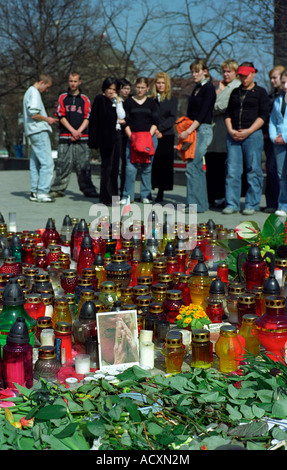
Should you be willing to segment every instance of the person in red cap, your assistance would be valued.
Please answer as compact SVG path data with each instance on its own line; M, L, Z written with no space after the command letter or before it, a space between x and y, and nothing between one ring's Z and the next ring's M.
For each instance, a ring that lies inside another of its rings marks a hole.
M244 166L245 164L247 183L247 189L245 197L245 206L242 213L245 215L251 215L259 210L263 184L263 175L261 162L263 147L263 136L262 127L269 117L269 110L270 106L267 91L262 87L258 86L254 79L257 71L252 62L244 62L239 67L237 73L241 82L240 86L232 91L229 101L225 116L225 123L228 131L227 138L227 154L226 177L225 187L226 191L226 206L222 213L225 214L231 214L239 211L240 207L241 187L241 180Z

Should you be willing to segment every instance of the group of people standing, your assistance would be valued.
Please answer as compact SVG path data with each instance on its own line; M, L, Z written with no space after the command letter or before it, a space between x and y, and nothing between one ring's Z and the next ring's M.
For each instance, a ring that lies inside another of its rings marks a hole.
M151 94L149 80L144 77L138 78L135 85L135 94L131 94L132 84L127 80L108 77L103 81L101 93L96 96L92 104L87 96L81 92L81 77L76 71L69 75L67 92L60 94L56 108L55 117L48 117L40 95L49 90L52 85L52 78L44 74L26 91L23 102L23 110L25 133L31 144L30 172L31 176L31 189L30 200L41 202L53 202L56 197L63 197L68 186L71 172L75 168L80 189L86 197L99 197L99 201L109 207L112 203L112 197L120 195L122 205L129 199L132 203L135 199L135 179L139 168L141 173L140 201L144 203L152 203L151 190L158 188L157 202L163 201L164 190L173 190L174 132L174 125L177 113L177 99L171 96L171 85L169 76L162 72L155 77ZM99 195L91 180L90 149L99 149L101 166ZM59 123L59 137L58 154L55 164L55 174L53 179L54 166L49 135L52 131L52 124ZM47 154L43 156L41 146L37 148L34 142L42 134L45 138Z
M100 150L101 162L101 175L100 202L111 206L113 196L120 195L122 205L135 200L135 180L139 169L141 174L140 191L140 201L145 204L152 202L151 190L158 188L156 202L163 201L164 190L173 190L174 130L174 125L177 115L177 99L171 96L171 85L169 76L162 72L156 75L151 92L148 79L140 76L135 82L135 93L131 95L131 84L125 80L119 82L113 78L108 78L103 82L102 93L97 96L93 102L90 121L90 133L89 146ZM120 189L118 185L118 176L120 172Z
M91 104L89 99L81 90L81 78L78 72L70 73L68 91L59 96L55 117L48 117L41 99L41 93L48 91L52 84L51 77L43 75L24 95L23 111L26 135L30 138L32 150L30 163L31 179L31 200L48 203L65 194L73 166L76 170L80 190L88 197L99 197L101 204L112 205L112 196L120 196L121 205L135 201L135 182L138 169L141 173L139 202L152 203L152 189L158 190L155 202L163 202L164 192L173 190L174 151L177 115L177 100L172 94L170 77L164 72L158 72L151 85L146 77L139 77L136 81L134 94L130 93L133 85L125 79L119 80L109 76L102 82L102 89ZM240 198L245 189L244 215L251 215L259 209L263 186L262 155L263 148L267 157L266 212L276 212L278 216L287 214L287 162L285 158L287 149L287 117L286 112L287 72L280 65L269 72L270 81L274 89L270 95L255 82L256 70L253 63L245 62L240 65L234 60L225 60L221 66L223 78L215 88L204 59L198 59L191 64L190 69L195 86L189 98L186 115L189 120L188 127L177 134L179 142L187 142L190 136L194 136L195 148L193 155L186 161L187 213L191 204L197 204L197 212L204 212L221 201L225 206L222 213L227 215L240 211ZM91 180L90 149L98 149L101 159L100 190L99 195ZM59 121L60 133L55 175L53 180L54 166L48 141L52 125ZM205 157L206 169L202 166Z

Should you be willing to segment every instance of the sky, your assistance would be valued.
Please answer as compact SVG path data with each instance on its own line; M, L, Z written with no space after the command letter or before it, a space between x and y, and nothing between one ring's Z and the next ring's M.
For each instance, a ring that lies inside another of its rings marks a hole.
M253 61L255 66L259 71L257 75L257 80L260 85L269 85L268 72L272 67L272 55L270 51L272 48L272 43L269 48L269 53L261 45L256 49L252 48L247 44L240 44L238 37L235 41L234 36L231 42L232 46L226 46L226 50L227 54L231 51L231 47L234 47L235 58L239 63L245 60ZM125 29L125 14L129 15L129 30L131 31L128 36L128 40L132 41L136 30L131 26L137 27L143 16L143 10L141 6L141 1L137 0L129 3L128 10L125 11L122 18L122 28ZM156 13L158 12L162 18L165 12L172 11L180 12L185 10L185 0L147 0L149 7ZM213 31L205 33L201 32L201 40L204 40L204 33L206 37L207 42L213 33L217 33L222 36L224 31L215 30L221 26L221 17L216 18L216 12L223 8L226 12L231 10L227 8L230 4L229 0L217 0L217 3L210 1L213 8L215 5L214 18ZM189 2L193 6L192 10L192 19L194 22L206 20L211 10L203 10L203 1L194 0ZM165 36L157 34L155 42L155 51L164 43L168 49L168 41L165 42ZM189 57L185 64L178 70L179 74L189 74ZM181 42L181 32L180 27L172 29L173 35L178 35L176 39ZM230 58L230 54L226 57L218 57L218 64L227 58ZM212 71L213 78L221 78L218 72ZM152 47L148 46L151 55L153 53ZM140 46L144 49L145 45L139 42ZM215 36L212 36L212 41L214 41ZM145 75L145 70L140 71ZM140 52L137 48L135 52ZM157 6L161 3L161 7ZM111 0L112 2L118 0Z

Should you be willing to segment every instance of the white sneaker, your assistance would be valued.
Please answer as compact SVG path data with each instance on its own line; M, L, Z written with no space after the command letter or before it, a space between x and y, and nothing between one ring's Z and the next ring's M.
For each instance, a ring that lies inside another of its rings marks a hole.
M143 204L151 204L152 200L151 202L148 198L143 198L142 201Z
M29 200L30 198L30 201L37 201L37 194L32 192L30 194Z
M47 194L38 194L37 197L37 202L48 203L54 202L56 200L54 199Z
M125 198L124 198L120 200L120 204L125 205L127 203L127 199Z
M280 217L286 217L287 215L287 213L283 210L278 209L278 210L275 211L275 215L279 216Z

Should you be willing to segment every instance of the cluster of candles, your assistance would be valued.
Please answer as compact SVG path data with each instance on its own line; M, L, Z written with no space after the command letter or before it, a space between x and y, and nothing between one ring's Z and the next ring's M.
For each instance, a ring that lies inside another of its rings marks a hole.
M180 372L183 359L190 349L192 367L211 367L214 351L218 357L221 371L229 372L237 369L244 350L257 355L261 345L278 354L285 348L285 298L273 272L266 276L267 262L256 253L243 263L244 282L231 282L228 278L228 267L224 261L227 253L215 243L220 238L235 237L235 232L209 222L199 225L195 247L179 236L179 227L174 227L172 235L164 230L162 240L151 237L147 240L141 223L133 227L133 238L120 236L120 222L105 240L99 230L108 222L103 219L97 229L90 229L84 219L78 220L65 216L60 233L52 219L48 219L45 229L35 231L9 232L3 219L0 225L1 258L0 275L0 343L4 386L9 387L16 382L28 387L39 377L55 379L61 367L72 361L77 374L86 374L99 368L96 316L98 312L137 310L140 365L144 367L154 368L154 344L165 357L167 373ZM182 305L192 304L203 306L212 323L210 328L191 331L177 330L176 317ZM19 329L27 327L21 339L12 329ZM283 271L282 258L277 266ZM278 319L270 323L270 315Z

